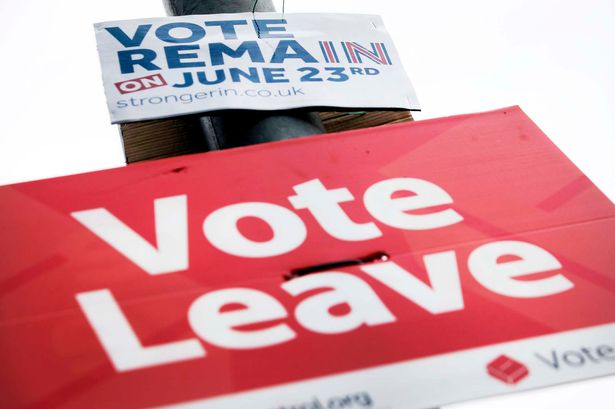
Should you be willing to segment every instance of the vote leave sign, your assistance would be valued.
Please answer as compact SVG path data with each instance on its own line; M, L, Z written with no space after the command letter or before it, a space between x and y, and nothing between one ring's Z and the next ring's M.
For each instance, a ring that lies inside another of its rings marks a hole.
M245 109L268 110L314 106L323 107L399 108L420 109L414 91L403 69L392 42L379 16L368 15L322 14L241 13L237 14L201 15L96 23L95 28L108 106L113 123L150 119L225 109Z
M142 407L292 409L375 408L414 409L615 373L615 208L517 107L492 112L354 131L138 164L118 169L2 187L0 191L1 258L0 287L0 393L3 408L138 408Z

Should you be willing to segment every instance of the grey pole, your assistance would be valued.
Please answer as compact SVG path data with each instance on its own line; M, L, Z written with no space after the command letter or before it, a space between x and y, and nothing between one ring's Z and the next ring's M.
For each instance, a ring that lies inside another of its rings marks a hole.
M231 110L202 117L199 120L209 150L214 150L281 140L304 136L324 133L324 129L318 113L294 110L290 111L264 111ZM178 16L183 15L252 12L256 4L255 11L262 12L276 11L270 0L163 0L168 14Z

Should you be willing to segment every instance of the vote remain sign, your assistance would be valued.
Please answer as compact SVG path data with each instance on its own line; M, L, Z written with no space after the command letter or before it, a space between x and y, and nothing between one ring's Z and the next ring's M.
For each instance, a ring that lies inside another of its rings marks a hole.
M419 408L615 373L615 208L517 107L492 112L369 129L157 161L107 171L2 187L0 191L0 249L0 399L2 408L139 408L143 407L291 409L376 408Z

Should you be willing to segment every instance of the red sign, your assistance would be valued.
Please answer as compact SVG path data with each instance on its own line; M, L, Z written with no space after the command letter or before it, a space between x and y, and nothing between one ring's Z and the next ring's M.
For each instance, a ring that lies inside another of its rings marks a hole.
M0 188L2 266L0 276L0 398L3 408L98 407L131 408L186 403L184 407L223 408L364 407L417 408L615 372L615 208L517 107L492 112L376 128L138 164L123 168Z

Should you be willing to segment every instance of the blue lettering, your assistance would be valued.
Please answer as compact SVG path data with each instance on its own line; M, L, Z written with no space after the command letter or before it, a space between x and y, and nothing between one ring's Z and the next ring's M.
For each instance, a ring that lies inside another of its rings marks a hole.
M275 27L270 25L279 24L287 24L287 21L284 19L268 19L266 20L253 20L254 27L257 33L259 38L294 38L293 34L272 34L272 32L286 32L286 27Z
M226 77L224 70L220 69L215 71L216 76L216 80L208 80L207 77L206 72L202 71L197 72L197 77L200 83L204 85L213 85L218 84L224 81L225 81Z
M120 68L122 74L130 73L134 73L134 67L137 65L148 71L158 70L162 69L152 62L157 56L155 51L148 49L137 49L135 50L123 50L118 52L118 56ZM139 56L142 58L135 58Z
M132 47L136 47L141 45L145 37L149 31L152 25L148 24L149 25L139 25L135 33L132 38L127 35L120 27L106 27L105 30L109 33L126 48Z
M246 20L229 20L227 21L217 21L205 22L205 26L216 26L220 27L224 36L224 39L228 40L229 39L237 39L237 34L234 26L241 25L247 25Z
M192 73L188 72L184 72L183 74L184 82L183 84L177 83L172 85L173 87L178 88L182 88L189 87L193 85L193 77Z
M197 24L184 22L178 22L176 23L171 23L165 24L159 27L155 32L157 37L161 40L170 43L187 43L194 42L200 40L205 37L205 29ZM182 38L171 35L171 30L178 28L183 28L187 29L192 33L187 37Z
M285 68L264 68L263 71L264 78L267 83L286 83L290 81L285 78Z
M245 78L254 83L261 83L258 74L257 69L253 67L249 68L249 73L245 72L238 68L230 68L229 71L231 78L233 82L241 82L241 77Z
M211 43L209 46L209 50L213 67L214 66L224 64L224 54L232 58L239 58L247 52L252 62L264 62L264 58L260 49L256 41L246 41L241 43L239 47L235 50L221 43Z
M182 60L189 59L194 59L198 57L198 53L181 53L181 51L192 50L197 50L200 48L199 45L185 45L181 46L170 46L164 47L168 67L171 69L177 68L200 67L206 66L203 61L198 61L186 62Z
M297 58L302 60L307 63L317 63L318 61L304 48L295 40L281 40L277 46L271 60L271 63L284 63L286 59L293 58ZM295 52L290 54L288 51L289 49Z

